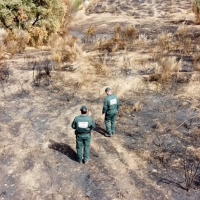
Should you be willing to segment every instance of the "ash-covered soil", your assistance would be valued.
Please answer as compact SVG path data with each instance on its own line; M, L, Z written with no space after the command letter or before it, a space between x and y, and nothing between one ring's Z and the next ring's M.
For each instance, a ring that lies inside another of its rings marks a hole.
M93 70L88 59L92 56L98 60L99 52L90 47L95 44L96 40L93 41L84 43L84 49L83 60L73 63L74 70L58 71L52 67L51 77L43 75L39 83L35 76L37 71L33 69L33 61L37 60L37 65L42 67L51 56L50 50L28 49L25 53L16 55L5 63L8 69L9 75L8 79L1 81L0 94L0 199L9 200L33 199L56 200L72 199L111 200L150 200L154 199L171 200L186 200L200 199L200 173L199 169L200 147L199 141L200 137L200 84L200 72L193 70L192 55L182 56L183 62L178 78L171 77L167 83L161 83L154 81L147 81L147 77L151 75L152 68L142 64L138 64L137 60L143 58L147 59L147 65L151 65L152 53L151 48L143 49L135 48L128 52L124 50L109 53L107 65L109 69L109 74L101 74L103 70L97 71ZM141 34L146 34L150 40L154 40L157 34L167 30L174 33L183 20L194 30L193 39L198 38L199 27L194 24L194 16L188 8L190 4L184 0L180 5L178 1L173 1L171 5L168 1L147 0L137 1L113 1L109 0L105 11L100 4L92 4L86 12L82 10L78 12L70 26L72 33L79 38L78 42L82 44L85 33L90 26L96 26L96 38L112 37L112 29L118 23L122 25L128 24L135 25ZM76 161L75 136L71 126L72 121L79 113L80 106L86 104L89 108L89 115L93 117L98 127L92 133L90 160L87 165L79 164ZM104 97L104 90L109 85L120 99L121 108L117 118L117 126L116 135L110 138L104 136L105 128L101 111ZM130 58L131 64L124 66L126 58ZM180 52L176 56L181 57ZM56 65L52 61L51 66Z

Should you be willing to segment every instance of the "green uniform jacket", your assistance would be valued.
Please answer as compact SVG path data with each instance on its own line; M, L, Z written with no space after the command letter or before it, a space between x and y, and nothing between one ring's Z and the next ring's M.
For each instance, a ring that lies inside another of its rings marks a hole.
M82 115L75 117L74 121L73 121L71 126L74 130L75 128L75 134L83 134L90 133L92 129L96 128L95 127L95 124L92 118L85 115Z
M103 115L104 113L110 115L116 114L118 112L120 105L119 100L115 95L111 94L109 95L105 98L103 107L102 112Z

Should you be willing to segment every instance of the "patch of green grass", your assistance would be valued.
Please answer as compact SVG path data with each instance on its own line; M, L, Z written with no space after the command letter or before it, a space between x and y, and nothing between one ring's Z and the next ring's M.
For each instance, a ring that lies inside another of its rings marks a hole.
M74 11L78 11L79 8L82 3L82 0L73 0L73 5Z

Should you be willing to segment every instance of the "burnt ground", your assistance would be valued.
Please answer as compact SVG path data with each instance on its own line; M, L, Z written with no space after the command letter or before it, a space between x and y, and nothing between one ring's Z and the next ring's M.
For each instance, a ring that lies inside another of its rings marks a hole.
M148 75L144 66L132 64L128 69L123 67L123 57L128 54L123 51L111 53L116 65L108 64L112 76L106 77L94 74L87 74L87 66L82 66L73 71L66 71L62 72L52 69L50 77L44 76L39 83L34 79L33 66L29 59L41 58L37 64L43 66L43 62L50 54L50 50L28 49L25 53L16 55L13 59L6 62L9 72L9 79L1 82L0 99L0 167L1 171L0 178L0 199L17 199L53 199L57 200L66 199L119 200L123 199L148 200L156 199L169 200L191 200L200 198L200 170L198 170L200 150L199 138L200 130L199 72L193 69L191 55L183 56L183 65L180 71L179 79L170 78L167 83L149 82L144 78ZM172 14L182 10L186 10L187 3L175 9L176 2L172 6L171 17L164 18L162 13L158 12L164 6L161 1L134 1L129 7L121 1L109 1L109 6L116 2L115 9L111 6L109 13L115 17L122 15L118 20L124 19L124 14L128 13L128 17L132 16L132 5L138 8L133 12L134 19L132 23L141 24L138 28L143 33L147 34L149 38L155 39L159 25L159 31L170 30L174 33L179 25L179 19L175 20ZM70 126L73 119L78 113L82 104L87 105L97 125L92 135L90 162L86 165L76 163L75 140L74 132ZM105 126L100 114L104 97L104 88L108 85L112 87L113 91L120 99L121 107L117 120L117 134L110 138L104 137ZM80 38L85 34L79 30L85 23L87 27L96 23L105 16L99 8L98 12L88 10L87 17L98 16L96 20L84 22L75 21L76 27L72 24L71 28ZM134 60L143 55L152 57L148 52L139 54L140 49L129 52L129 57ZM88 83L83 86L77 87L78 82L87 76L96 78L91 82L87 79ZM155 19L148 19L149 15L163 19L162 23L154 25ZM109 25L116 25L117 21L113 23L113 19L110 15L105 22ZM91 44L85 44L88 55L95 53L89 48ZM142 3L151 11L147 12L141 8ZM104 34L104 29L97 28L99 34ZM193 24L193 29L198 31L198 27ZM104 36L111 34L108 30ZM140 106L137 111L138 101ZM179 52L176 56L180 56ZM52 66L56 64L52 62Z

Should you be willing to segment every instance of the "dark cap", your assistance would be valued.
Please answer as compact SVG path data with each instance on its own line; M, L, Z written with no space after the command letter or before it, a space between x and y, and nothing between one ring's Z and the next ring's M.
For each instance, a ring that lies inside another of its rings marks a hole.
M105 90L106 93L108 91L111 90L108 86Z
M80 111L87 111L87 108L84 104L80 109Z

